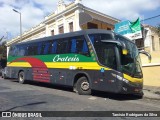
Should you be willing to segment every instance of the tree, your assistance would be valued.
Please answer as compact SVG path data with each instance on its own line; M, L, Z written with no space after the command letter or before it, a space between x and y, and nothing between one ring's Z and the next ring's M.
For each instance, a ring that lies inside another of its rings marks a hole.
M3 35L0 39L0 42L3 40L4 36Z
M7 47L5 46L6 42L5 40L3 43L2 41L2 44L0 46L0 51L1 57L0 60L1 58L6 59Z
M6 66L7 56L7 47L5 46L6 42L5 40L3 43L2 41L2 44L0 46L0 67L4 68Z

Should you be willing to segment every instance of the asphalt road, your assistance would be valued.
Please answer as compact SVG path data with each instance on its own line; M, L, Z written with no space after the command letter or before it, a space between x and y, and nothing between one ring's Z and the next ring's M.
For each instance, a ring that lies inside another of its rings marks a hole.
M160 102L159 100L149 99L148 98L138 99L132 96L121 95L117 95L108 93L100 92L94 92L94 94L89 96L79 95L73 92L72 89L51 85L46 84L42 83L38 83L30 82L26 84L20 84L15 80L8 79L4 80L5 79L0 78L0 111L114 111L160 111ZM81 120L87 119L92 120L92 119L96 120L109 119L118 119L116 120L123 119L139 119L141 120L142 118L146 120L155 119L160 119L157 117L113 117L106 118L104 117L78 117L76 119ZM75 118L75 117L70 118L68 117L56 117L56 118L53 119L61 120L75 120ZM40 118L43 119L52 119L54 118ZM25 119L27 118L22 118ZM34 118L29 118L32 119Z

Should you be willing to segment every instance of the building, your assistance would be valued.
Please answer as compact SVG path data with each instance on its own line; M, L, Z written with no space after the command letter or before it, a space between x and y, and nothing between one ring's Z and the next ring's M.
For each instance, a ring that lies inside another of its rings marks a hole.
M144 46L146 51L147 49L147 51L152 53L152 52L156 51L160 51L160 37L156 28L148 25L144 25Z
M81 0L76 0L73 2L67 5L65 4L63 0L59 0L58 2L57 9L54 13L52 13L46 17L45 17L44 21L43 21L38 25L23 33L21 37L19 36L16 37L11 40L6 44L8 47L14 43L25 41L33 40L38 38L65 33L71 32L73 31L77 31L85 29L90 29L94 28L101 29L113 30L114 28L114 24L121 21L115 18L99 12L90 8L87 7L82 4L81 5Z
M150 53L152 57L152 60L150 64L151 66L152 64L156 65L160 64L160 36L159 36L157 28L153 27L149 25L142 25L142 33L143 37L144 38L135 40L135 42L138 48L146 51ZM141 54L142 65L147 65L147 66L149 65L148 60L148 58L144 55Z

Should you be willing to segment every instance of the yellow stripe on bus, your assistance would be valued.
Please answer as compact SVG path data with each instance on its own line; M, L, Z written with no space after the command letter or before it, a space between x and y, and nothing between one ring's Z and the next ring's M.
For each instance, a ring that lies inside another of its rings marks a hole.
M7 66L10 67L31 67L31 65L29 63L25 62L10 62L12 63L7 63Z
M106 70L110 70L109 68L105 68L97 64L99 63L96 62L45 62L45 63L48 69L49 68L59 68L63 69L61 68L68 69L72 69L70 68L77 69L86 69L97 70L101 70L99 69L104 68ZM25 62L11 62L13 63L8 63L8 65L6 66L13 67L32 67L29 63Z
M124 74L123 73L124 78L132 82L141 83L143 82L143 79L141 78L134 78L128 75Z
M70 68L77 69L82 69L97 70L101 70L99 69L104 68L106 70L110 70L112 69L101 67L103 66L98 65L98 63L96 62L45 62L45 63L48 69L49 68L53 68L68 69L72 69ZM10 64L9 62L7 66L10 67L33 67L27 62L11 62ZM142 83L143 81L143 79L135 78L128 76L130 75L123 74L124 78L132 82Z

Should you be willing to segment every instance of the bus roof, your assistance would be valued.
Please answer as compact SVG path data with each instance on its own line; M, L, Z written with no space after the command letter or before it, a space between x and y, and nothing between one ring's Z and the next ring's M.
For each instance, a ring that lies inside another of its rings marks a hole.
M103 33L114 34L114 32L110 30L95 29L89 29L85 30L82 30L74 32L67 33L61 34L56 35L52 36L45 37L36 39L29 41L19 43L13 44L11 45L18 45L31 43L38 42L42 41L40 42L44 41L56 39L58 39L70 37L82 35L96 33Z

